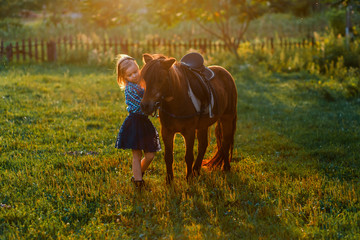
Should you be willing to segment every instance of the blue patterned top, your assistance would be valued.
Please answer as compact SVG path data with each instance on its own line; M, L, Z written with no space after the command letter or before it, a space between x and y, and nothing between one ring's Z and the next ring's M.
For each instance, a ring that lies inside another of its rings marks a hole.
M140 105L140 103L142 99L144 94L144 90L140 85L127 81L127 83L125 87L125 103L128 105L127 110L129 113L133 113L145 115L141 110Z

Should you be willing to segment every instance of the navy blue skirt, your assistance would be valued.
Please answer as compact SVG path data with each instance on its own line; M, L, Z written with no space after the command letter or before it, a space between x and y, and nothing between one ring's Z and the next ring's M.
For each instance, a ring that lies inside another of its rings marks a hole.
M116 141L115 148L124 149L142 150L145 152L156 152L161 150L160 140L159 139L159 135L156 129L146 115L130 113L124 121L121 127Z

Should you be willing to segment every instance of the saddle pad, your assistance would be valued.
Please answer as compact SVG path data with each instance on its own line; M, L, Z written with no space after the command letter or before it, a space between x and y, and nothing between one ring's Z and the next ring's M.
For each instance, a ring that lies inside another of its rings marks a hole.
M188 94L198 114L199 113L203 115L208 114L211 119L213 116L214 98L213 94L211 92L210 95L210 99L211 97L210 104L205 109L205 111L201 111L201 104L202 104L200 100L195 96L191 88L190 84L188 84Z

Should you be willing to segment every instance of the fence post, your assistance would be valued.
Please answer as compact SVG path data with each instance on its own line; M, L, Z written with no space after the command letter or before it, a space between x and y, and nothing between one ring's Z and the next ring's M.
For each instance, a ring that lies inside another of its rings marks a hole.
M19 45L17 41L16 44L15 48L16 54L16 59L19 63L20 56L19 55Z
M41 44L40 42L41 46L41 61L44 62L45 61L44 50L44 41L45 40L41 39Z
M73 40L72 36L69 36L69 50L72 51L73 49Z
M63 54L64 56L63 57L64 59L67 58L67 39L66 35L63 39Z
M32 57L32 43L30 37L28 40L28 44L29 58L31 61Z
M172 45L170 40L168 40L167 43L167 45L169 49L169 54L171 57L172 53Z
M313 36L311 39L312 42L311 43L312 47L315 47L315 38Z
M127 38L125 41L125 53L128 54L129 54L129 49L128 51L129 47L128 49L129 45L129 42Z
M173 41L172 44L173 42L174 54L175 55L179 54L178 53L178 48L179 50L178 45L180 43L177 43Z
M201 53L203 53L203 47L202 44L203 46L202 39L203 38L199 38L198 41L198 48Z
M151 44L150 45L150 40L148 39L146 43L146 47L145 52L150 52L150 48Z
M38 43L36 38L35 37L34 47L35 55L34 53L35 57L35 61L38 61Z
M3 40L1 40L0 51L0 56L1 58L4 54L4 45Z
M156 40L154 39L152 39L152 52L155 52L156 46Z
M125 42L122 38L121 40L121 52L125 54L128 54L128 41L126 38Z
M54 41L51 41L47 42L47 60L50 62L52 62L56 61L57 57L56 50L56 43Z
M116 55L118 55L119 54L118 49L118 39L116 36L114 39L114 50Z
M92 46L92 50L93 50L97 49L97 45L95 41L93 39Z
M212 45L211 40L207 40L206 44L207 44L206 48L207 46L207 50L211 55L212 51Z
M26 59L26 52L25 41L23 38L22 43L22 56L24 62Z
M62 48L61 50L61 39L59 36L57 43L58 48L57 51L57 57L61 58L60 57Z
M89 54L90 48L90 42L88 38L86 40L86 50Z
M79 48L78 37L79 36L75 35L74 42L74 47L75 51L79 51Z
M103 52L105 53L107 49L106 43L106 39L104 37L103 42Z
M204 53L207 54L205 53L209 52L207 48L208 48L207 39L205 38L203 43Z
M13 49L11 42L10 45L9 44L6 48L6 55L9 62L12 61L13 55L13 51L12 47Z

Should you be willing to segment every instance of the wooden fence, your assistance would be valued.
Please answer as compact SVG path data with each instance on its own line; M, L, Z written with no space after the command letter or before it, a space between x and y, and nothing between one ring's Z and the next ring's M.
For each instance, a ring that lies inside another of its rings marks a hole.
M217 52L226 51L226 45L219 41L212 41L205 39L196 39L185 41L177 41L162 39L155 39L144 41L130 41L126 39L106 39L94 41L88 39L82 40L78 38L68 37L63 37L56 40L49 41L33 39L9 42L1 41L0 50L0 58L5 58L11 62L52 62L67 59L70 54L78 55L92 51L103 54L116 55L120 53L124 53L136 57L141 57L142 53L161 53L169 56L180 57L187 53L190 49L201 52L205 54L207 53L211 54ZM287 49L313 47L315 44L314 38L305 38L301 40L294 40L286 38L280 38L275 41L272 37L265 40L249 41L250 47L254 49ZM241 41L240 45L245 43Z

